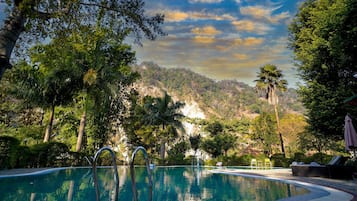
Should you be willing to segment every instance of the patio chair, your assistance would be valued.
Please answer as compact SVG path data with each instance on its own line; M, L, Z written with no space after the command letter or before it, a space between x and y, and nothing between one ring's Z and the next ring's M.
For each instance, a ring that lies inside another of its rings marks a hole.
M256 159L251 159L251 161L250 166L252 170L253 168L254 166L257 170L258 167L258 164Z
M272 163L269 158L265 158L264 163L264 168L267 168L265 169L270 168L271 170L272 166Z

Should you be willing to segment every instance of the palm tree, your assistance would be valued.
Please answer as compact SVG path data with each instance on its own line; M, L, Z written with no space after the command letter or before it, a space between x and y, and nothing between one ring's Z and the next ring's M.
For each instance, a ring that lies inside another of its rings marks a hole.
M148 125L153 125L160 126L162 135L160 137L160 158L163 159L165 158L166 147L166 143L169 137L172 132L172 128L183 130L183 126L180 120L183 116L178 110L184 106L184 103L180 102L173 102L172 98L166 92L162 98L158 97L153 99L154 100L148 102L144 107L146 111L146 114L144 118L144 123Z
M264 65L266 66L260 67L260 71L257 76L258 78L257 80L253 80L256 82L256 89L264 94L266 99L267 99L269 104L273 105L275 113L277 125L277 132L279 136L281 146L281 150L284 157L285 157L285 152L283 138L280 129L280 124L278 110L278 100L277 91L285 91L287 88L287 80L283 79L282 80L283 75L281 71L274 65L268 64Z

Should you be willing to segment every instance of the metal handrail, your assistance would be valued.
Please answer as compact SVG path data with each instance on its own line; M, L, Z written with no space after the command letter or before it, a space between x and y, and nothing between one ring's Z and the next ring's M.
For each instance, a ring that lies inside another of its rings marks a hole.
M141 146L138 146L134 151L131 158L130 166L130 170L132 185L133 197L133 201L137 201L138 200L138 196L135 179L134 162L135 157L137 153L137 152L141 150L144 154L144 158L145 158L147 172L149 180L149 201L152 201L152 188L153 184L152 183L152 179L151 175L150 166L147 153L145 148Z
M97 173L97 160L102 152L105 150L109 151L111 155L113 162L114 174L115 188L114 197L114 201L117 201L118 199L119 182L118 169L117 171L116 158L115 154L113 151L110 147L103 147L97 151L93 159L92 167L93 171L93 177L96 193L96 201L100 201L100 196L98 184Z

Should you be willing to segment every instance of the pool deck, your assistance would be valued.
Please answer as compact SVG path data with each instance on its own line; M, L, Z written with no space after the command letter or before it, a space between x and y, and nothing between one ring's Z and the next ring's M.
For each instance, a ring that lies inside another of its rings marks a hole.
M231 174L240 175L242 174L257 177L262 177L270 179L287 181L291 181L297 183L305 184L314 186L317 185L321 187L325 190L329 192L329 195L316 199L312 199L315 201L353 201L357 201L357 180L342 180L332 179L317 177L302 177L292 176L291 169L269 169L265 170L259 169L230 169L222 167L213 170L214 172ZM34 173L43 171L49 168L24 168L21 169L0 170L0 176L18 175L22 175Z
M357 180L341 180L325 178L317 177L306 177L292 176L292 172L291 169L228 169L224 168L214 170L214 172L218 172L238 175L242 175L241 174L266 178L277 180L288 181L292 181L292 182L314 186L318 185L318 186L323 188L323 190L328 191L330 195L315 199L311 199L314 201L357 201Z

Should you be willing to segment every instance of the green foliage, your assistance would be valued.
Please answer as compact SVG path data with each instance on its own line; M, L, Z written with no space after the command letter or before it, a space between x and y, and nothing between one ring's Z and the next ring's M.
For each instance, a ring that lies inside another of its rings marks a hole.
M357 83L353 75L356 71L356 66L357 62L355 54L357 46L357 23L356 18L357 8L357 4L355 0L321 0L319 1L307 1L302 4L298 13L290 26L290 46L294 51L298 66L300 76L306 83L300 87L299 92L303 103L307 110L308 121L309 125L309 131L319 138L324 137L334 139L342 139L343 126L344 118L347 112L357 117L357 109L343 104L343 100L356 93Z
M17 139L9 136L0 136L0 167L1 169L6 168L11 168L15 167L16 163L17 151L19 147L20 143Z
M59 167L63 166L68 165L67 159L68 161L70 157L69 154L69 150L66 144L55 142L50 142L48 143L43 143L34 145L30 147L32 157L31 159L32 165L30 166L35 167Z
M195 151L197 151L200 145L201 141L201 136L199 135L195 135L197 136L190 136L189 139L190 144L191 148Z
M235 164L232 165L246 166L250 166L251 160L254 157L251 155L241 155L243 156L239 156L235 161Z
M278 141L278 137L276 134L276 128L275 123L273 120L273 115L265 112L263 112L260 116L256 117L252 125L252 136L251 136L253 140L257 140L263 147L264 153L268 154L269 155L273 153L273 145L276 145Z
M256 111L260 111L259 107L263 104L255 92L256 90L248 85L238 81L230 81L226 80L222 81L215 81L186 69L181 69L163 68L153 63L145 62L139 66L135 66L134 69L141 74L144 85L157 87L161 89L163 88L168 91L173 93L181 100L194 100L203 111L205 111L205 115L209 118L216 116L223 119L229 120L238 117L242 117L247 112L255 113ZM279 94L280 101L279 103L282 108L288 108L292 110L289 106L294 104L294 111L303 112L303 108L297 99L296 91L293 89L289 89L284 93L284 97ZM254 104L259 108L255 109Z
M343 145L334 139L331 139L331 136L326 136L319 134L315 134L313 135L307 132L304 132L299 135L298 139L298 143L301 150L306 151L310 151L310 150L319 152L320 153L324 151L330 150L339 151L343 152Z
M233 135L224 133L223 134L219 134L212 137L210 137L204 138L200 145L201 148L206 152L212 155L213 158L215 158L224 154L226 156L229 149L231 149L235 146L236 142L236 138Z
M187 142L183 141L177 143L169 150L168 151L168 156L167 161L169 165L185 165L190 164L190 160L185 160L185 153L188 149L189 148L189 144Z
M223 132L223 126L220 122L216 121L214 121L214 122L207 125L205 129L207 131L213 136L215 136Z
M292 160L288 158L287 158L282 154L273 154L270 159L272 162L274 167L283 167L288 168L289 166L292 162Z

